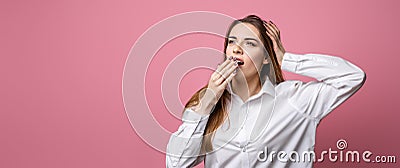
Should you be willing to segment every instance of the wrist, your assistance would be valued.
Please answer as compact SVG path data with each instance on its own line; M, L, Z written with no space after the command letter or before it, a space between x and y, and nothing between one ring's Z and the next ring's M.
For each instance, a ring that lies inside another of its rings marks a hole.
M198 105L194 106L191 108L193 111L202 115L206 115L210 114L212 110L216 104L217 103L215 103L210 99L205 98L203 97L200 101Z
M215 102L209 99L201 99L203 100L199 102L201 103L198 105L200 105L198 109L198 112L202 114L210 114L212 110L216 104L216 102L214 103Z
M279 65L282 69L282 67L283 61L286 53L285 50L282 54L282 56L278 59Z

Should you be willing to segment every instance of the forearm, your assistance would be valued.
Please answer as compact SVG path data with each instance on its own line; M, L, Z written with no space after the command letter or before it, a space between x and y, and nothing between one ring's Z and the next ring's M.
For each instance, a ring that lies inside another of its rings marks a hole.
M203 116L187 108L183 115L182 119L183 123L182 124L177 131L172 134L167 147L167 152L166 161L167 167L186 167L194 163L199 155L202 143L202 139L205 128L208 121L208 115Z
M203 116L206 116L210 114L214 107L217 102L217 101L213 99L216 99L214 95L209 95L205 94L201 99L200 102L197 106L191 107L192 110L197 113Z
M365 81L365 73L360 68L345 60L340 58L327 55L317 54L308 54L302 55L298 54L286 53L283 59L282 65L282 69L293 73L310 77L317 79L317 81L307 82L308 83L301 82L297 82L289 89L293 92L289 100L298 110L312 117L316 118L318 122L324 117L359 90Z
M365 78L365 74L360 68L349 62L341 58L322 54L295 54L286 52L283 58L282 63L282 69L287 71L306 76L312 77L320 81L338 88L345 86L348 87L355 87L359 85L363 82Z

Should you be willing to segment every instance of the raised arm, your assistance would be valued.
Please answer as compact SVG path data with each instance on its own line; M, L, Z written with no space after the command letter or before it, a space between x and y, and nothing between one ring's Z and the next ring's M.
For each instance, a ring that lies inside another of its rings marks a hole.
M298 111L303 112L308 115L315 118L319 121L335 108L346 100L356 92L363 84L366 78L365 73L360 68L349 62L341 58L322 54L305 54L303 55L286 52L283 57L282 66L283 70L314 78L318 81L307 82L309 83L295 82L288 86L288 91L292 94L289 99L291 104L298 108Z
M281 86L289 94L289 102L300 112L304 113L319 122L324 117L335 108L346 100L358 90L362 86L365 81L366 77L365 73L358 67L351 63L341 58L323 54L297 54L286 52L282 44L279 30L275 24L270 21L264 23L267 30L266 32L273 43L273 49L276 55L277 59L283 70L314 78L318 81L304 83L300 81L294 82L284 82L287 84Z

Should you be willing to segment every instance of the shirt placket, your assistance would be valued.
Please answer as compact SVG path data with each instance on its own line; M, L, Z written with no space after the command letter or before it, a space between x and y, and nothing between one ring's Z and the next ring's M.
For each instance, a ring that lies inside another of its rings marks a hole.
M240 108L241 112L245 113L245 117L243 122L241 125L239 135L239 141L240 153L241 163L241 167L249 167L249 160L248 149L247 149L249 142L249 136L250 134L248 132L247 122L249 114L249 109L248 102L244 103L246 104L242 104Z

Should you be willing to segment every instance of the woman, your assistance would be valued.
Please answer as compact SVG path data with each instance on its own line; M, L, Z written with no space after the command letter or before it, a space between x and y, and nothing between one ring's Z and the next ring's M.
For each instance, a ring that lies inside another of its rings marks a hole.
M346 100L362 86L365 80L365 73L358 67L340 58L321 54L307 54L303 55L286 52L280 40L280 31L271 21L267 22L254 15L250 15L242 19L234 21L229 28L225 40L224 52L226 56L225 61L219 65L206 86L193 95L185 107L182 119L183 123L176 132L172 135L168 144L166 160L167 167L193 167L204 160L206 167L312 167L316 128L320 121L335 108ZM284 81L281 69L298 74L315 78L317 81L305 83L300 81Z

